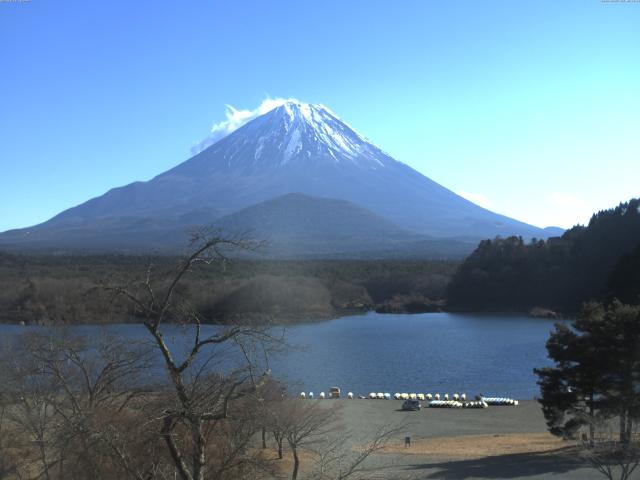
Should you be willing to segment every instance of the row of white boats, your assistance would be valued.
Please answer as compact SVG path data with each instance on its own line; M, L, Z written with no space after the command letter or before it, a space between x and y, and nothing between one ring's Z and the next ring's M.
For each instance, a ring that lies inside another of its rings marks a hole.
M428 393L396 393L392 396L396 400L416 400L429 402L428 407L439 408L486 408L489 406L517 406L519 402L514 399L506 397L487 397L481 396L472 401L468 401L465 393L459 394L455 393L451 396L447 393L441 396L439 393L434 394ZM391 393L372 392L367 396L360 396L356 397L353 392L347 392L347 398L352 399L356 398L365 399L390 400L392 398ZM321 399L330 398L339 398L340 394L338 389L334 387L328 396L323 391L317 397ZM312 399L316 397L313 392L301 392L300 397Z
M519 402L514 399L502 397L482 397L481 399L472 401L458 400L433 400L429 401L428 406L434 408L487 408L490 406L517 406Z

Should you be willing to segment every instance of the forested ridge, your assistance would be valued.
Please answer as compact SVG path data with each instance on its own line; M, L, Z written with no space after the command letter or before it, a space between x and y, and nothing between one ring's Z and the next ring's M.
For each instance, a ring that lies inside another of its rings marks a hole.
M450 310L527 311L537 306L569 314L576 313L584 302L591 300L609 302L615 297L626 303L637 303L640 297L640 199L633 199L614 208L595 213L587 226L576 226L559 237L528 242L519 237L484 240L464 262L404 260L229 261L224 268L199 269L182 287L202 312L213 321L222 323L244 317L266 315L279 322L329 318L358 311L403 312L412 313L442 308L444 300ZM93 287L113 283L127 283L144 276L149 266L160 272L173 269L178 258L166 256L102 255L19 255L0 252L0 322L50 324L103 323L140 320L127 312L118 310L104 294L98 294Z
M545 241L534 239L527 244L521 237L498 238L482 241L476 249L459 267L447 289L448 306L455 308L481 310L528 310L537 306L569 313L575 313L584 302L592 300L609 302L615 297L627 303L637 303L640 295L640 205L640 199L633 199L614 208L598 212L592 216L587 226L577 226L567 231L560 237L551 238Z
M322 319L375 309L382 311L423 311L441 304L449 280L458 263L445 261L356 261L339 260L297 261L270 261L228 260L223 266L213 265L199 269L180 285L183 292L209 321L223 323L256 316L267 317L278 323ZM150 265L157 274L174 269L179 258L126 255L15 255L0 252L0 323L59 324L140 322L139 318L116 303L112 303L110 297L95 287L113 284L129 285L144 278Z

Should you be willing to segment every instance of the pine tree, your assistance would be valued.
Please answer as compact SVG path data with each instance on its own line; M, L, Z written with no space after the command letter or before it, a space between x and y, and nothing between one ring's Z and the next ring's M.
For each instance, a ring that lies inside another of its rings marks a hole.
M564 438L573 438L582 427L588 426L590 431L590 441L593 442L595 417L608 418L618 417L620 422L620 442L628 443L633 422L640 418L640 306L627 306L615 300L608 309L597 303L587 304L571 327L558 323L547 343L548 356L555 362L555 366L533 370L538 376L542 397L540 401L550 432Z

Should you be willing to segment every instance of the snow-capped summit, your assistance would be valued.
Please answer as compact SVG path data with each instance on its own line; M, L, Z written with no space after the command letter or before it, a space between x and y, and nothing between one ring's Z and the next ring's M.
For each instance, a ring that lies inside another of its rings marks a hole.
M341 121L337 116L326 107L320 104L310 104L294 102L288 102L274 111L274 117L283 116L285 131L288 135L288 143L283 152L283 163L288 162L293 156L300 154L308 158L315 154L328 154L336 161L340 161L339 156L345 156L353 160L368 154L371 146L364 137ZM380 161L374 159L375 163L382 165ZM265 141L262 136L259 141Z
M288 101L243 126L199 154L208 157L216 156L220 151L227 162L227 166L264 167L282 167L288 164L298 164L307 165L314 163L330 162L335 163L348 162L359 167L376 169L384 167L386 163L393 160L378 148L340 119L328 108L320 104L311 104L295 101Z

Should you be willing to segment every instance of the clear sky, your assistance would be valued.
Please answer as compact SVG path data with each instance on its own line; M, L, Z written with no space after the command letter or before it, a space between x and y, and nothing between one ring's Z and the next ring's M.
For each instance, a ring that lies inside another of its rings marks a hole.
M539 226L554 225L566 227L587 221L591 213L640 195L640 2L588 0L512 1L275 1L109 1L1 0L0 11L0 230L32 225L110 189L137 180L146 180L190 157L190 149L207 135L213 124L225 119L225 104L241 109L254 109L267 97L294 97L309 103L323 103L388 153L445 186L476 200L493 210Z

